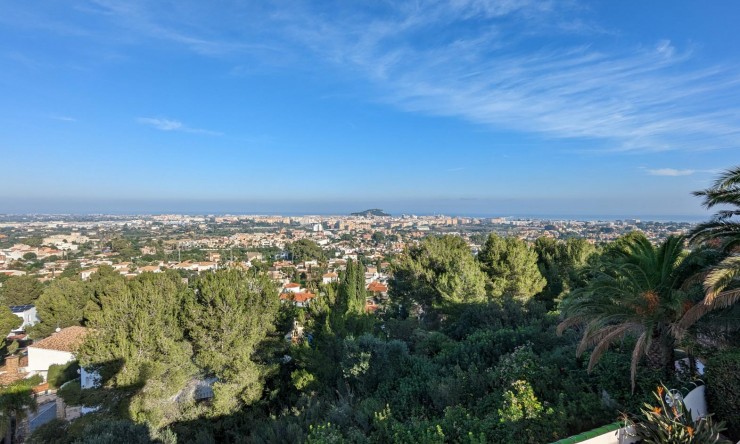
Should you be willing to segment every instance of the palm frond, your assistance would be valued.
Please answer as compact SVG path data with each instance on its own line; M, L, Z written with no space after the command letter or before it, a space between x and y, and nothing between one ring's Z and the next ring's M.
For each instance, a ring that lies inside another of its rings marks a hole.
M729 220L719 220L715 219L710 221L699 224L689 233L690 244L695 245L717 239L736 236L740 235L740 223Z
M561 336L564 331L573 326L583 323L585 321L581 317L577 316L572 316L565 319L557 326L556 331L556 335Z
M603 354L607 351L612 342L623 337L632 330L642 329L640 325L630 323L621 325L614 329L608 334L604 336L600 342L596 346L591 354L587 370L590 373Z
M740 275L740 255L734 255L728 257L711 269L704 282L706 294L704 303L708 305L712 303L715 297L734 282Z
M648 332L644 331L639 337L633 350L632 355L630 370L631 378L631 385L632 391L634 394L637 369L637 367L641 357L644 353L646 349L646 344L648 336Z

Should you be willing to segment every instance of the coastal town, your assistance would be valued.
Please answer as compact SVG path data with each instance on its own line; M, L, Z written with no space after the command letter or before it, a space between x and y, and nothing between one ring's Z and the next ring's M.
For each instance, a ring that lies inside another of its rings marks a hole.
M378 263L368 271L370 281L386 279L383 265L394 254L430 235L453 235L462 237L475 255L489 233L515 237L531 242L541 237L559 239L582 238L593 244L606 243L634 230L642 231L652 242L658 242L669 236L687 233L693 224L686 222L658 222L635 220L586 221L499 217L489 218L445 216L386 215L365 214L348 216L175 215L97 216L0 216L0 275L9 276L31 275L43 282L72 271L84 280L101 265L110 265L122 274L132 276L149 271L155 272L171 269L197 273L233 265L248 268L256 264L269 266L271 278L287 283L292 274L286 270L292 268L297 275L321 268L328 280L349 259ZM321 249L326 260L320 264L313 258L293 257L286 247L304 240Z

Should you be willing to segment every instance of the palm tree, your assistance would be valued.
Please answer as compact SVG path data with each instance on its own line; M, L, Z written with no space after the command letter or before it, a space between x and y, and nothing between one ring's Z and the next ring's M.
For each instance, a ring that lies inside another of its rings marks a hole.
M674 349L676 342L673 326L680 322L692 302L692 294L683 285L686 276L692 274L692 261L686 261L687 255L684 251L684 237L672 236L658 246L654 246L643 235L630 235L621 239L612 250L604 255L604 261L586 286L571 293L563 302L563 312L566 317L558 327L558 335L571 326L580 325L584 326L583 336L577 348L578 356L593 346L588 366L589 373L611 344L628 336L638 337L632 353L631 378L633 391L638 363L644 355L649 368L664 370L668 375L674 371Z
M740 165L723 172L710 189L692 193L704 197L703 205L708 209L720 205L726 205L731 208L718 211L710 221L698 225L690 234L690 243L695 244L705 244L713 246L727 256L717 265L709 269L704 281L705 293L704 303L693 308L686 321L694 321L710 311L715 309L728 307L740 300L740 289L737 285L740 281L740 221L733 217L740 217Z
M12 424L15 418L16 428L25 419L28 414L29 410L36 411L37 405L28 379L15 382L0 390L0 433L5 435L4 443L9 444L12 442L13 427Z

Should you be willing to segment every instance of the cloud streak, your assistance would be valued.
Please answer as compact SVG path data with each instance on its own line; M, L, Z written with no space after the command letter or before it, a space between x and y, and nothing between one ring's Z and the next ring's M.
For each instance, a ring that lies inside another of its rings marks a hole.
M214 135L222 135L222 133L199 128L194 128L187 126L180 121L166 118L144 117L140 117L136 119L138 123L161 131L170 132L174 131L177 132L182 132L195 134Z
M136 43L155 41L175 45L202 56L228 59L236 66L291 66L307 70L331 66L342 75L360 79L375 86L364 99L383 102L412 113L454 117L492 128L539 134L547 138L586 141L596 149L630 152L735 148L740 144L740 124L735 117L740 113L740 78L738 66L723 64L708 66L695 60L692 47L679 47L668 39L658 39L618 51L596 44L619 32L606 29L588 17L587 8L574 2L538 0L423 0L419 2L391 2L368 5L349 2L326 4L297 1L288 8L276 3L247 4L226 0L218 9L188 1L164 2L92 0L83 12L91 14ZM164 131L205 132L165 119L144 118L149 125Z
M694 175L693 174L697 172L695 170L687 169L659 168L661 169L647 169L648 174L655 176L669 176L673 177Z

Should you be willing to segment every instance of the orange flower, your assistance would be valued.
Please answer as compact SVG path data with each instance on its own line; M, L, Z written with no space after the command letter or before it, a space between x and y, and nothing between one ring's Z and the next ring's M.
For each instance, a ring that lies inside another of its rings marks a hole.
M658 395L662 397L664 392L664 388L661 386L660 385L657 389L657 391Z
M660 415L662 413L662 409L659 407L654 407L652 410L653 413L657 415Z
M678 416L678 412L676 407L673 407L672 410L674 416Z
M687 431L690 437L693 437L694 435L694 429L690 426L688 426L687 429Z

